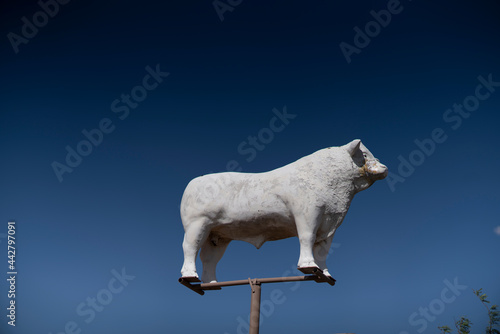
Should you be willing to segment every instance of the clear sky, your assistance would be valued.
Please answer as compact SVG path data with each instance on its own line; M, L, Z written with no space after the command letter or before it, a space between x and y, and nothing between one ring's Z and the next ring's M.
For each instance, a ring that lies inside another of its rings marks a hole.
M202 174L239 169L245 172L263 172L285 165L324 147L343 145L358 137L392 173L355 197L343 225L337 231L328 264L337 286L311 283L265 285L262 290L263 309L261 333L343 333L372 334L437 333L437 326L450 325L463 314L471 317L475 334L483 331L487 320L486 311L470 289L483 288L493 302L500 303L500 212L498 187L500 100L500 49L498 41L500 6L491 1L306 1L70 1L32 0L1 4L0 195L0 273L7 277L7 221L16 220L16 328L7 325L8 285L4 278L0 284L0 333L146 333L246 333L250 298L249 286L231 287L199 296L179 284L183 231L179 213L180 198L188 181ZM268 243L258 250L248 243L233 241L218 267L218 279L225 280L294 275L299 249L297 238Z

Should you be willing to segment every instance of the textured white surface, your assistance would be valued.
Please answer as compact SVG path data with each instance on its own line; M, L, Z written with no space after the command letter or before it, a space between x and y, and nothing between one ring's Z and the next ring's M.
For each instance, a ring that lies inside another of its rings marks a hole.
M297 267L319 267L329 276L326 264L326 255L330 247L334 233L345 217L353 197L358 192L368 188L377 180L385 178L387 174L387 167L378 162L360 140L355 140L346 145L323 149L285 166L265 173L240 173L230 172L205 175L192 180L185 189L181 204L181 216L185 231L183 244L184 262L181 272L182 276L197 276L196 265L196 258L199 248L203 267L202 281L207 282L216 281L215 273L217 264L231 240L239 240L246 241L260 248L264 242L298 236L300 244L300 255Z

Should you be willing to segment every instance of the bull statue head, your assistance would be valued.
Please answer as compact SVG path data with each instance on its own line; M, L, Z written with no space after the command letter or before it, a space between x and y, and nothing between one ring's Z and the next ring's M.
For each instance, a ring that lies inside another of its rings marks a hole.
M358 167L359 176L354 181L357 192L364 190L370 187L375 181L384 179L388 174L388 168L379 162L373 155L362 143L360 139L356 139L345 145L343 147L352 158L352 162Z

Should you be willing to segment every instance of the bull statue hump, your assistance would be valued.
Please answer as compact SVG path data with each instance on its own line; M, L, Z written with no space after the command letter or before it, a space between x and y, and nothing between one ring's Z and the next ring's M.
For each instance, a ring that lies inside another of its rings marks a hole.
M196 259L199 249L203 268L202 281L207 283L216 282L216 266L231 240L240 240L248 242L259 248L266 242L292 237L298 237L300 245L299 268L316 267L322 270L325 275L330 276L325 261L335 232L342 222L355 194L370 187L376 181L385 178L388 172L387 167L379 162L357 138L344 146L325 148L280 168L265 173L243 173L229 172L210 174L195 178L186 186L181 203L181 217L185 232L183 244L184 262L181 271L183 277L198 277L196 266Z

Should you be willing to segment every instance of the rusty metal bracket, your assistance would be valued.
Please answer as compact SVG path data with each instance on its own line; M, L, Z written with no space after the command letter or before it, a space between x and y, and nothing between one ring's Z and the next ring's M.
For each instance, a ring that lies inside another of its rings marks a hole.
M314 280L319 283L325 282L331 285L331 286L335 285L336 280L332 277L330 276L326 276L320 268L316 267L299 267L298 270L299 270L305 274L311 274L316 276L318 278Z
M204 290L219 290L223 287L242 285L250 285L253 293L255 289L255 285L259 285L265 283L275 283L297 281L314 281L318 283L327 283L332 286L335 285L336 280L333 278L324 274L322 270L316 267L303 267L297 269L308 275L304 276L277 277L271 278L260 278L241 280L219 282L207 283L201 283L197 277L183 277L179 278L179 282L200 295L204 295Z
M201 285L199 284L191 284L191 282L200 282L200 280L198 278L194 277L195 278L187 277L182 277L178 279L179 283L180 283L193 291L201 295L204 295L204 291L199 287Z
M255 279L253 283L251 279L252 278L248 278L248 281L252 291L252 293L255 293L254 285L256 280Z
M335 285L336 280L330 276L326 276L321 269L314 267L303 267L298 269L307 275L305 276L278 277L270 278L258 278L243 280L207 283L201 283L197 277L183 277L179 278L179 282L196 293L203 295L205 290L221 290L221 287L243 285L249 285L252 291L251 300L250 325L249 334L259 334L261 289L261 284L268 283L276 283L296 281L314 281L318 283L327 283L332 286Z

